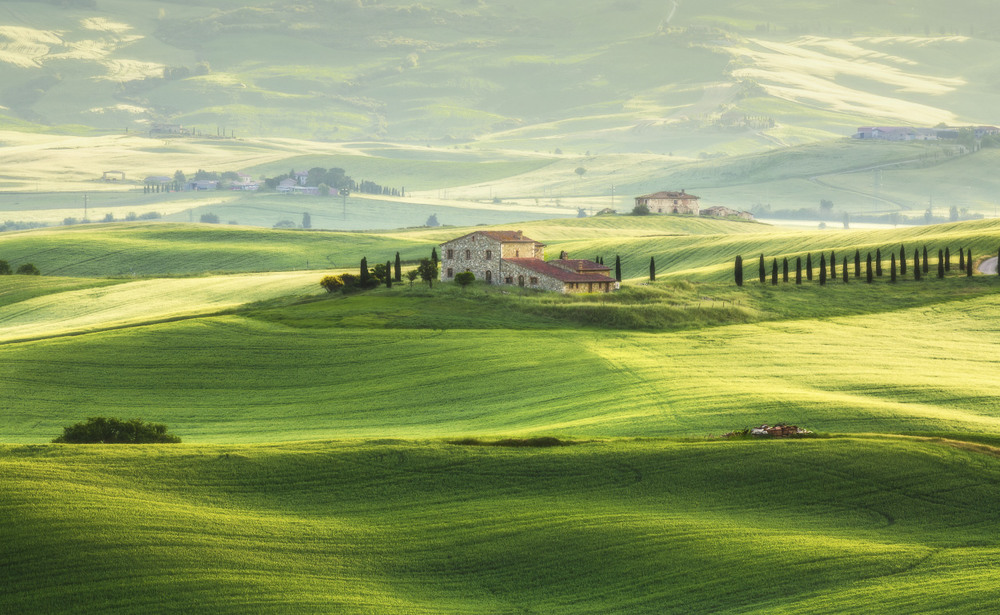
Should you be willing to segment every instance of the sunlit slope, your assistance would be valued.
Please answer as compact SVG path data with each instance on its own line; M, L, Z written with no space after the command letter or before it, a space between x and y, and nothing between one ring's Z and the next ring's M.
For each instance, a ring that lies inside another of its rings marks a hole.
M854 613L867 611L876 599L880 613L983 612L1000 585L994 562L1000 554L994 524L1000 464L992 449L955 443L880 439L840 439L827 441L703 443L631 442L591 443L552 449L461 447L438 443L346 443L260 447L6 447L0 456L0 518L8 528L0 552L7 583L0 606L8 612L297 612L317 610L356 613L505 613L515 611L576 613Z
M809 318L661 333L588 329L555 318L559 311L523 314L514 306L459 300L453 312L446 303L406 299L408 290L400 290L396 300L352 298L309 304L272 319L265 310L254 318L231 316L192 320L0 347L7 385L0 393L5 411L0 429L6 442L44 442L67 424L95 414L136 416L167 423L187 441L226 443L350 437L434 437L476 434L560 434L606 436L707 435L762 422L786 421L833 432L939 432L1000 433L1000 398L991 383L998 367L996 342L1000 300L990 294L902 309L839 317ZM766 305L800 300L777 293L761 299L762 309L783 309Z
M123 282L109 286L101 284L86 288L52 293L0 307L0 342L49 337L217 313L253 302L294 295L313 295L323 291L318 284L322 272L271 273L171 279L160 279Z
M266 230L214 225L120 223L111 225L93 225L4 233L0 238L0 255L15 266L25 262L33 262L45 275L86 276L138 276L198 274L208 272L248 272L355 267L363 256L367 256L373 264L394 258L397 251L407 260L428 256L431 248L425 242L385 237L372 234Z

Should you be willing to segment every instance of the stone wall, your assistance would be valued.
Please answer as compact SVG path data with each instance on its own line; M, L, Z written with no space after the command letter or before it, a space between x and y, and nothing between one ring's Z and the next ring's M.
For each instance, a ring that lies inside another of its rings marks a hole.
M441 245L439 279L443 282L449 282L454 280L454 275L467 271L471 271L479 282L489 280L493 283L497 283L500 278L500 257L501 245L499 241L484 235L474 234L445 243Z
M523 276L523 285L526 288L556 292L566 292L565 285L562 281L541 274L532 270L510 262L503 262L503 278L500 278L500 283L507 284L518 287L522 286L520 281ZM531 283L533 278L537 280L535 283ZM506 281L510 278L510 282Z

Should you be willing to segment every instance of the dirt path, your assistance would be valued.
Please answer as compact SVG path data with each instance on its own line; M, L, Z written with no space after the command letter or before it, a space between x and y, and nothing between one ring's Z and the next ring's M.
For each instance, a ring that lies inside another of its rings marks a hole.
M996 275L997 271L998 257L992 257L984 261L979 265L978 270L981 273L989 275Z

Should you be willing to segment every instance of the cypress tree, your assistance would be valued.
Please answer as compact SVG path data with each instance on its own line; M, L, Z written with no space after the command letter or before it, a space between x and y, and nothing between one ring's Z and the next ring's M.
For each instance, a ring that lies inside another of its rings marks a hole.
M938 257L938 264L937 262L938 268L938 278L944 278L945 273L944 256L943 252L939 248Z
M394 281L400 284L402 280L401 267L401 259L398 251L395 256L394 271Z
M802 266L801 257L796 257L796 274L795 283L799 286L802 282Z
M900 251L900 273L905 276L907 270L906 257L905 246L901 246Z
M842 275L842 279L844 283L848 283L849 279L849 273L847 257L846 256L843 258Z
M963 248L960 248L959 253L960 251L960 256L959 267L960 271L965 271L966 267L965 266L965 252Z
M897 272L896 257L894 253L891 256L891 282L894 283L896 282Z
M651 257L649 267L649 277L651 282L654 282L656 278L655 275L655 262L653 257Z
M819 278L819 282L821 286L825 285L827 276L826 261L825 253L821 253L820 261Z
M360 282L362 286L369 280L370 275L368 270L367 261L366 257L362 257L360 264L360 272L359 270L360 278Z
M812 281L813 277L813 267L811 257L811 253L807 253L806 268L806 276L808 281Z
M882 277L883 273L882 268L882 259L881 255L880 248L877 248L876 254L875 267L875 273L877 277Z
M945 271L951 271L950 253L950 249L946 246L944 253L944 265Z
M925 274L929 273L929 266L928 255L926 245L923 248L923 256L922 273Z
M438 256L436 252L436 248L432 248L432 253L431 258L435 266L437 266L439 261L438 260Z
M735 260L735 264L734 271L735 282L738 287L742 287L743 283L743 263L741 255L737 255Z
M919 281L921 280L921 268L919 251L914 250L914 263L913 267L914 271L914 280Z
M830 280L835 281L837 277L836 262L835 252L831 250L830 265Z
M973 273L973 266L971 248L968 252L968 256L966 260L966 267L967 277L972 277Z
M854 276L856 279L860 277L861 273L860 256L860 252L856 249L854 261L855 267L855 272Z
M766 275L764 257L762 253L759 258L759 280L761 284L764 284L765 282Z
M390 289L392 288L393 277L392 273L392 264L389 260L386 263L386 287Z
M621 269L621 265L620 256L616 254L615 265L615 277L616 281L621 282L622 278Z
M778 267L776 258L772 260L771 277L771 282L772 286L776 286L778 283Z
M789 282L789 266L788 259L784 257L782 266L783 272L783 282Z
M872 259L872 255L869 253L867 253L866 266L866 277L867 283L871 284L873 280Z

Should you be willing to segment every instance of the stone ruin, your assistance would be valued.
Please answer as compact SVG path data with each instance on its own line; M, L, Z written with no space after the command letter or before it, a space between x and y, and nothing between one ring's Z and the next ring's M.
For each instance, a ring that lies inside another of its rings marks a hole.
M781 438L784 437L791 437L812 434L813 432L797 426L780 423L771 427L766 424L753 428L748 428L743 430L726 433L723 437L745 436Z

